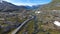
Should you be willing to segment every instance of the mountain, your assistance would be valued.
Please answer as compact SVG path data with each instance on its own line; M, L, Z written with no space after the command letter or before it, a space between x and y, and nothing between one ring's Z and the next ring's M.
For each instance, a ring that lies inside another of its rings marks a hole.
M42 10L60 10L60 0L52 0L52 2L48 4L47 4L40 9Z
M22 10L20 11L24 10L31 8L28 6L18 6L8 2L4 1L3 1L1 2L0 3L0 11L5 12L10 12L15 11L19 11ZM28 7L29 7L30 8L28 8Z
M4 0L1 4L0 2L0 11L10 11L8 10L12 11L11 10L19 9L18 6L17 6L5 1Z
M31 6L18 6L13 4L6 1L1 1L0 4L0 12L8 12L19 11L27 10L31 10L39 8L41 5L37 5Z

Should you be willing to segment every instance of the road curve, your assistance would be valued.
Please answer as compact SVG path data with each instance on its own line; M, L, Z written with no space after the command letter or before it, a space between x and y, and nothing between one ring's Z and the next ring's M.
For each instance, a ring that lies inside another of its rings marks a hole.
M29 21L35 18L34 17L33 15L32 17L24 21L19 27L14 30L11 34L15 34L20 30L23 25L24 27L24 23L25 24Z

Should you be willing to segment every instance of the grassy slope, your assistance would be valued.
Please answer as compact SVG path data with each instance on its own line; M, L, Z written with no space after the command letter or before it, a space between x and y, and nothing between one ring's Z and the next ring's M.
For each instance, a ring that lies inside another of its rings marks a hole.
M44 10L60 10L60 7L56 7L55 5L56 3L60 3L60 0L53 0L53 2L52 2L49 4L48 4L41 9ZM49 30L47 31L51 33L49 34L60 34L60 32L56 30ZM43 34L45 33L43 32L39 32Z
M42 9L44 9L44 10L53 10L53 9L60 10L60 7L55 7L54 4L59 3L60 2L60 0L53 0L54 2L53 2L43 7ZM29 32L29 34L31 34L33 32L33 21L28 24L30 26L27 28ZM50 32L50 34L60 34L60 32L55 30L47 30L47 32ZM22 32L26 29L22 28L22 30L21 31L20 30L18 34L22 34ZM38 34L46 34L46 32L42 32L42 31L38 32ZM49 7L48 9L47 7ZM40 26L40 25L39 26ZM41 27L40 27L41 28Z
M60 0L53 0L53 2L52 2L49 4L48 4L41 9L48 10L54 10L52 9L60 10L60 7L53 6L55 5L55 4L60 2ZM49 32L51 34L60 34L60 32L56 30L48 30L45 32L41 31L36 34L46 34L46 32ZM32 29L31 31L33 24L32 23L28 23L30 24L29 27L30 28L26 28L29 30L29 34L30 34L34 31ZM23 30L22 29L18 34L22 34L23 31L24 31L24 27ZM40 27L41 23L39 26L40 30L41 29L41 25Z
M26 28L28 31L29 31L28 34L32 34L33 30L33 24L34 24L33 20L27 23L29 24L27 24L28 26L29 27L25 28L23 27L21 30L21 32L20 30L18 34L22 34Z
M42 8L44 10L54 10L52 9L60 10L60 7L56 7L55 5L56 3L60 3L60 0L53 0L53 1Z

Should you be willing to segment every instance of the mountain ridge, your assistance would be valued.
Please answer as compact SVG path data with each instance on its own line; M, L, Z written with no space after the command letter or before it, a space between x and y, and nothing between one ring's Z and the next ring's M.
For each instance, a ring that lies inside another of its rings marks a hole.
M10 12L15 11L19 11L23 9L24 10L32 10L38 8L38 4L37 6L33 5L35 6L21 6L23 5L19 6L15 5L6 1L2 1L4 2L0 3L0 13L1 11L4 12Z

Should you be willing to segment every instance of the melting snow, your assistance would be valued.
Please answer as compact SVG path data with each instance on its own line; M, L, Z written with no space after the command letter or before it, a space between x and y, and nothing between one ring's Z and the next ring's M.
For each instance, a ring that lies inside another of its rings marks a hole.
M41 11L37 11L34 13L39 13L37 14L41 13Z
M54 21L54 23L56 26L60 26L60 22L58 21Z

